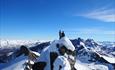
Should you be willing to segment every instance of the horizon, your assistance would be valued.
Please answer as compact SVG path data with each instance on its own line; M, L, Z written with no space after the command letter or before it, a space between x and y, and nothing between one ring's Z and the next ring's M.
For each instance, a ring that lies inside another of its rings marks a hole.
M44 39L45 40L41 39L43 40L33 39L0 39L0 41L34 41L41 42L45 42L57 40L59 39L46 40ZM96 42L115 42L115 41L103 40L98 40L92 39ZM79 38L75 38L73 39L69 38L70 40L74 40L80 38L84 40L91 39L93 38L89 38L83 39L85 38L77 37Z
M0 35L0 39L19 40L50 40L58 39L58 34L59 30L61 30L65 31L66 36L70 38L71 39L75 39L79 37L85 39L85 40L89 38L92 39L94 39L94 41L111 41L115 42L115 0L73 0L31 0L1 0L1 4L0 6L1 10Z

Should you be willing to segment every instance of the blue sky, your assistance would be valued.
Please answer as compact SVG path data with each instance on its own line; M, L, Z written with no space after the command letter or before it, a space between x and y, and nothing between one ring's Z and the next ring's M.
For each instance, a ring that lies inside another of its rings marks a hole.
M74 39L78 37L85 38L83 39L92 38L98 41L115 41L115 0L0 0L1 5L0 6L1 12L0 10L1 15L0 20L0 38L3 39L25 39L29 40L33 39L38 40L49 40L58 39L58 32L60 29L65 31L66 34L69 38Z

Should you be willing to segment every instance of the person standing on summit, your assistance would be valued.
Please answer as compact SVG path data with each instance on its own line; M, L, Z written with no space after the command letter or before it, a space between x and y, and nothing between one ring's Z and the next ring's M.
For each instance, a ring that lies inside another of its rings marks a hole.
M56 59L56 58L60 58L57 56L60 56L61 53L62 55L61 54L62 58L64 54L65 56L65 52L66 54L68 50L73 52L75 49L75 48L69 39L69 38L66 37L64 32L61 32L60 30L59 35L59 40L54 40L48 47L44 48L42 52L41 53L40 57L38 58L38 62L36 63L39 63L33 66L34 69L32 70L53 70L54 66L55 67L54 63ZM69 64L70 67L70 64L68 63ZM67 61L68 62L68 59Z

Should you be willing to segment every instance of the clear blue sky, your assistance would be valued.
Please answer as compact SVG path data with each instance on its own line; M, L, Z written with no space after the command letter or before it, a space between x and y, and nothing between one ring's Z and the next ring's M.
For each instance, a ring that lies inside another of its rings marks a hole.
M58 39L58 32L60 29L65 31L66 35L70 38L73 39L79 37L86 39L87 38L92 38L95 40L104 41L102 40L115 41L115 0L0 0L1 1L0 8L0 14L0 38L3 39L25 39L29 40L33 39L44 40L49 40Z

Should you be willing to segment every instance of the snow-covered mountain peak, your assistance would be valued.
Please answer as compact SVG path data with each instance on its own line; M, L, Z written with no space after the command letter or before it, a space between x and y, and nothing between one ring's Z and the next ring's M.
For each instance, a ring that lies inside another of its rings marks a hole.
M92 39L88 39L86 40L79 38L77 39L71 40L76 49L76 61L75 66L77 69L78 70L85 70L85 69L90 70L114 70L115 62L114 63L115 59L114 60L115 56L115 42L96 42ZM21 56L17 57L11 57L17 55L17 49L14 53L14 51L11 51L5 55L1 55L0 60L0 69L3 70L11 68L15 68L14 69L14 70L18 70L14 67L18 65L19 70L22 69L23 63L24 63L26 58ZM1 45L0 46L3 46L0 48L15 47L20 47L18 46L23 45L32 46L29 49L33 51L36 51L41 52L46 46L50 45L50 42L41 42L37 40L38 41L29 41L25 40L27 41L21 40L11 40L13 41L5 40L6 41L2 40L3 41L0 40L1 41ZM81 41L82 43L84 45L81 45ZM1 50L0 50L1 53L3 51ZM9 50L4 50L7 51ZM16 61L17 60L19 61ZM84 66L84 69L83 68Z

